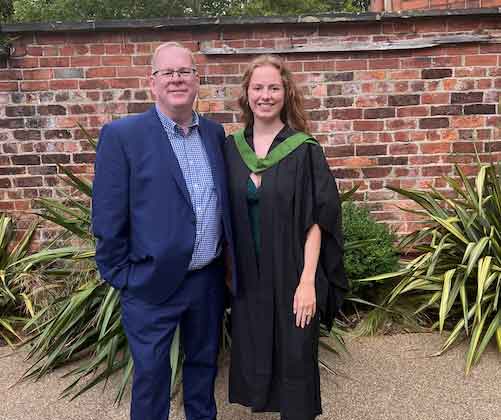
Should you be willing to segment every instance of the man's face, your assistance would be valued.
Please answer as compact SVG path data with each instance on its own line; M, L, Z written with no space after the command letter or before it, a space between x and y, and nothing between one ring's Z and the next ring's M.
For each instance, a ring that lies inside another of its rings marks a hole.
M194 70L194 66L190 53L182 48L174 47L167 47L160 50L153 64L153 72L155 73L150 79L152 92L161 111L168 116L174 116L191 111L199 88L199 80L198 76Z

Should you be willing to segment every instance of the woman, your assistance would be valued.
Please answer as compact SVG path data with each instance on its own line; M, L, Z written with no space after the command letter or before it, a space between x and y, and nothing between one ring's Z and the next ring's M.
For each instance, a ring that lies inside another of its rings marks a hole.
M254 412L272 411L281 413L282 420L311 420L321 413L318 355L319 322L323 322L330 328L335 313L341 304L347 284L342 264L342 241L339 199L335 181L330 172L321 148L316 141L304 133L308 130L300 92L280 57L265 55L253 60L243 77L242 92L239 102L246 128L229 137L225 146L234 233L239 291L232 304L232 352L229 387L229 400L250 407Z

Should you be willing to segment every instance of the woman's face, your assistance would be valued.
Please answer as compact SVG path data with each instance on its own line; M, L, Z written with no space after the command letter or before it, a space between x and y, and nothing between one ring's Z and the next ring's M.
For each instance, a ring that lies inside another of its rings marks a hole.
M250 108L253 112L254 120L260 120L268 122L272 122L280 118L280 114L284 106L285 91L282 79L279 70L270 64L255 68L251 76L247 94Z

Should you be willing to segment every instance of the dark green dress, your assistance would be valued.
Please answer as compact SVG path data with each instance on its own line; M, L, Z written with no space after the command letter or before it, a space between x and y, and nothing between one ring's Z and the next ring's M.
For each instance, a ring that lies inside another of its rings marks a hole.
M255 185L251 178L249 177L247 185L247 200L249 220L253 239L254 243L254 247L256 255L259 259L260 240L259 221L259 189Z
M241 158L232 136L228 137L224 147L227 170L238 282L238 291L232 302L232 341L229 386L229 401L250 407L255 412L269 411L280 412L282 420L310 420L321 413L321 405L318 360L319 314L326 324L332 323L333 315L341 305L347 285L342 262L343 240L342 241L340 204L336 183L330 171L321 147L310 144L303 144L275 165L263 172L259 190L249 183L250 171ZM293 299L304 265L304 247L308 230L314 224L319 224L322 231L322 243L315 284L318 313L305 329L296 327L293 311ZM273 141L271 149L296 132L286 126ZM253 147L252 132L247 130L245 136L248 143Z

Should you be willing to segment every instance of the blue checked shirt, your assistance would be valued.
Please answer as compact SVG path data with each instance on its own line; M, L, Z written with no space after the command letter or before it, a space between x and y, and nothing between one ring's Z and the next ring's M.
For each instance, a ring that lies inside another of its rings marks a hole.
M198 129L199 121L198 115L194 112L192 123L189 128L188 134L185 135L181 127L161 112L157 107L157 113L167 134L183 174L196 218L196 231L195 244L191 261L189 265L189 270L199 269L210 263L220 252L219 248L222 231L222 212L218 202L210 164Z

